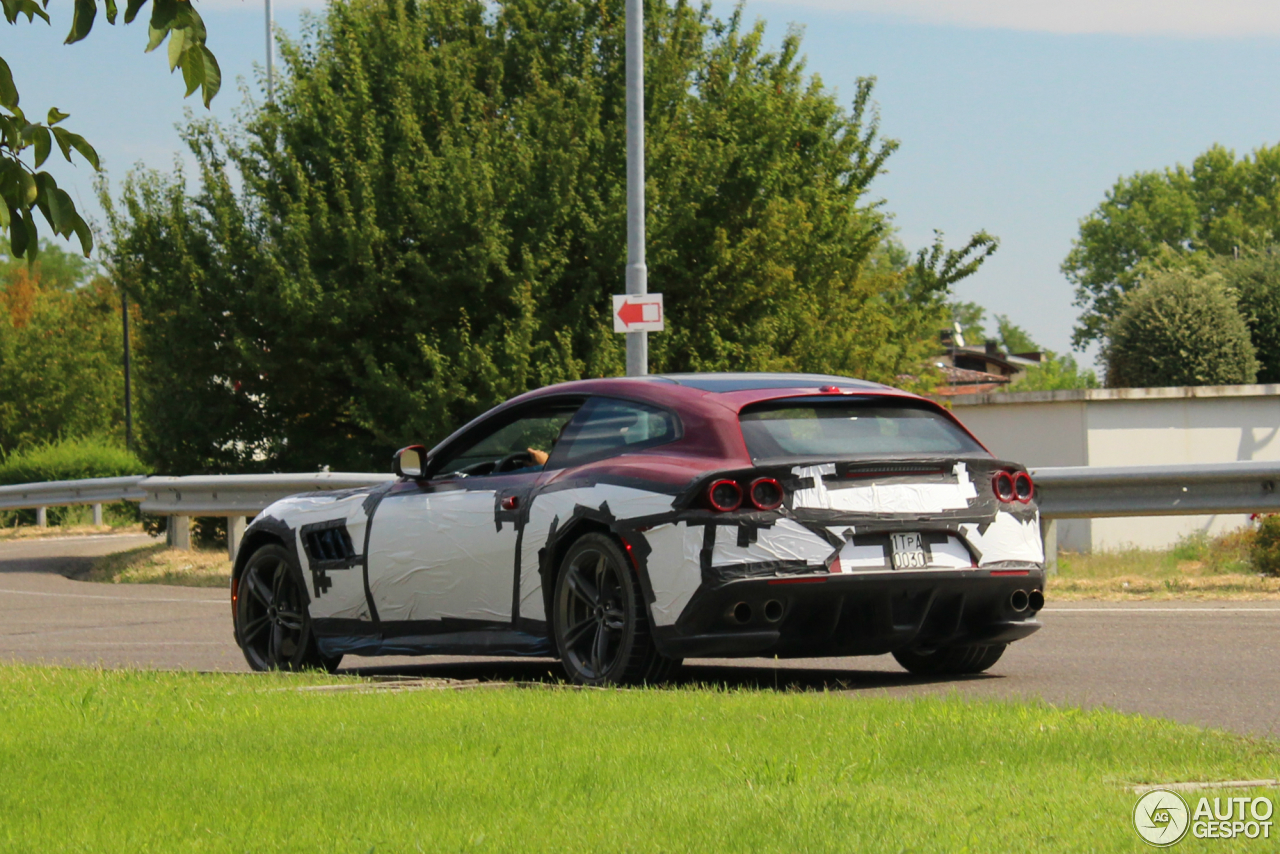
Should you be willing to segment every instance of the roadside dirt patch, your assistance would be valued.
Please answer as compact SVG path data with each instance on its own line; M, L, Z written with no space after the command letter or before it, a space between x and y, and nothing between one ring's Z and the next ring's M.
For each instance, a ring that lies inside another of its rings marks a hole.
M84 536L98 536L106 534L143 534L144 530L140 524L123 526L102 525L50 526L44 528L28 525L0 528L0 542L8 542Z
M1173 599L1186 600L1204 599L1223 600L1267 600L1280 599L1280 578L1255 575L1233 574L1220 574L1208 576L1189 575L1159 578L1130 575L1099 579L1077 578L1050 576L1047 581L1046 598L1050 600L1108 600L1112 601Z
M193 550L189 551L172 549L161 543L95 558L88 570L73 576L74 580L114 583L148 583L210 588L229 587L232 564L224 550Z

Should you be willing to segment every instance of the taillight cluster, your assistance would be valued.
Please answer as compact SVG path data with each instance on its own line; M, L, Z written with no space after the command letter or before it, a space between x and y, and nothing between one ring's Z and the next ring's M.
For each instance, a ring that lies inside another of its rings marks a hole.
M1034 485L1032 480L1026 472L1021 471L1013 473L1005 471L998 471L993 478L993 490L998 500L1004 503L1020 502L1025 504L1030 502L1034 496Z
M762 477L751 481L746 490L747 500L755 509L767 511L777 509L782 506L784 498L783 489L776 479L769 477ZM730 512L738 509L743 505L744 491L737 481L726 479L712 481L707 490L707 501L713 509L722 512Z

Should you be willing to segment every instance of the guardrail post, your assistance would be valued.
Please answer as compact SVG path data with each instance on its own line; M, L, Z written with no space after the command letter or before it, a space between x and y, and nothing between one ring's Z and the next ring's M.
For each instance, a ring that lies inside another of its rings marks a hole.
M103 518L103 503L95 503L92 505L93 521L93 525L101 527L104 523Z
M43 507L36 507L36 527L44 528L48 526L47 513L47 508Z
M242 515L227 516L227 541L229 557L233 562L240 543L246 528L246 517Z
M1058 571L1058 562L1057 558L1058 546L1058 519L1042 519L1042 533L1043 537L1046 573L1050 575L1056 575Z
M166 529L167 537L167 543L170 548L181 550L191 550L190 517L175 515L168 517Z

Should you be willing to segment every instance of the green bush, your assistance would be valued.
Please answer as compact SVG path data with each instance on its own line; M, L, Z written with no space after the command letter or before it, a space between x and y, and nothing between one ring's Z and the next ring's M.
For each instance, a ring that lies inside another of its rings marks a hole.
M1052 351L1044 351L1043 359L1039 365L1030 366L1024 376L1013 383L1009 388L1010 392L1065 390L1070 389L1098 388L1099 384L1095 372L1090 369L1082 369L1071 354L1059 355Z
M1251 557L1254 567L1258 572L1268 575L1280 575L1280 515L1266 515L1259 520L1259 526L1254 539Z
M1185 270L1166 270L1153 273L1139 288L1125 295L1120 313L1110 325L1104 355L1108 387L1197 386L1254 383L1259 365L1248 328L1238 308L1236 293L1225 286L1222 276L1214 274L1198 277Z
M1197 531L1181 537L1170 551L1174 559L1180 561L1203 561L1208 554L1210 542L1208 535L1202 531Z
M90 478L111 477L148 474L148 470L144 463L134 454L108 439L90 436L56 441L29 447L6 456L0 464L0 485Z
M56 441L29 447L6 456L0 463L0 485L148 474L148 470L138 457L109 439L91 436ZM80 507L48 508L49 523L58 525L87 522L89 509ZM138 518L138 506L128 502L106 507L109 523L135 522ZM35 523L35 510L6 512L0 519L6 525Z

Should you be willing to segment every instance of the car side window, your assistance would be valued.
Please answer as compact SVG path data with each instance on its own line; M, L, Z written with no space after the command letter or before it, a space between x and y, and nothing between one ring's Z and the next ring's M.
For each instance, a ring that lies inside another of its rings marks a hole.
M566 431L564 438L558 446L552 465L557 467L577 464L668 443L678 438L679 427L674 415L656 407L632 401L601 397L588 400Z
M507 420L466 446L448 452L436 468L433 477L454 476L471 477L541 470L565 428L578 410L578 404L562 404L523 413L513 420Z

